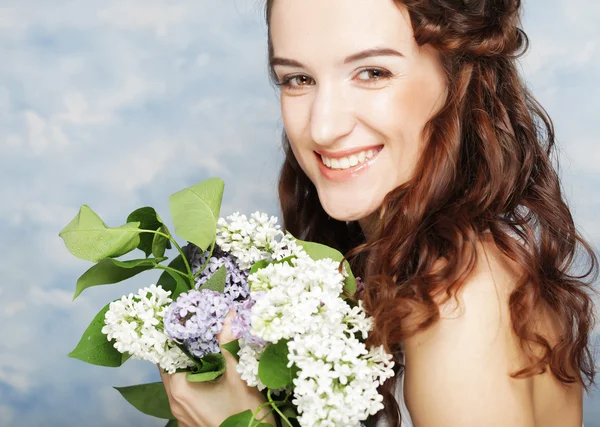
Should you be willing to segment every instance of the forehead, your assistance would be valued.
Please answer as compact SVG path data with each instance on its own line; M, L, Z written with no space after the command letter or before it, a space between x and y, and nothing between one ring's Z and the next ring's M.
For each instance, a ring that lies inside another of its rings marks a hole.
M409 17L405 7L394 0L275 0L271 11L270 32L275 56L285 56L300 60L324 59L325 55L333 60L342 61L345 56L363 49L381 46L406 50L413 47L414 39Z

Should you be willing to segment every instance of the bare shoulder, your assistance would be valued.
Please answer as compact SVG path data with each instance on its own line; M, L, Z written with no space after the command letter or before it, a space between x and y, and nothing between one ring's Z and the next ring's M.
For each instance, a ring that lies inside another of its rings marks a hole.
M447 301L437 298L441 319L434 326L410 339L406 344L409 347L419 348L428 345L443 345L447 340L456 344L458 339L469 339L464 343L469 349L481 351L490 351L489 344L494 344L494 350L499 349L496 345L512 335L512 331L508 300L522 273L521 268L513 261L500 251L490 237L482 239L477 245L476 250L477 259L473 269L454 298ZM476 344L472 342L473 334L479 338Z
M513 331L508 301L522 274L521 268L498 248L491 237L483 238L477 246L477 262L457 295L458 304L452 299L439 304L441 319L428 329L415 335L405 342L406 362L405 393L407 404L417 426L431 427L448 425L475 426L499 426L532 427L537 425L534 392L535 382L532 378L516 379L509 376L524 366L527 362L517 337Z

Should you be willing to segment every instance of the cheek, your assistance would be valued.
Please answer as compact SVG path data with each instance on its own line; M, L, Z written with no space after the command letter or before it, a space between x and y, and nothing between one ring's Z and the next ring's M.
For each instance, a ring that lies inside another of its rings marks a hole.
M303 134L307 126L307 106L299 99L286 99L282 96L281 105L281 110L283 125L287 134L292 141L302 141Z
M395 148L402 148L404 159L417 156L423 144L423 129L427 123L440 108L444 99L445 87L441 77L430 70L425 70L421 73L413 73L412 77L407 77L393 83L393 87L369 104L363 113L369 116L371 122ZM414 156L409 156L412 151Z
M306 149L304 142L306 141L304 134L304 130L306 127L304 116L303 106L293 102L285 102L282 98L281 105L282 119L284 128L289 141L291 149L298 163L303 171L310 177L311 175L307 168L310 163L308 157L312 158L312 151Z
M419 138L423 128L432 115L435 103L435 98L433 93L427 86L427 82L413 81L404 81L393 93L377 112L380 118L385 118L385 126L393 131L393 135L400 135L405 139L412 141Z

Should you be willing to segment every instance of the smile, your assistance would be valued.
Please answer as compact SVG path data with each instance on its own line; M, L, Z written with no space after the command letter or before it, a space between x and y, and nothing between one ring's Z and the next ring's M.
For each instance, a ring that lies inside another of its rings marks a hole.
M349 150L345 152L335 153L320 153L314 152L319 164L319 168L322 174L326 179L337 182L342 182L352 178L365 171L376 161L383 148L383 145L365 148L360 151L353 150Z
M343 157L331 155L320 154L322 163L330 169L336 169L340 170L349 169L353 167L364 163L371 159L380 152L383 146L378 146L380 147L371 148L348 155Z

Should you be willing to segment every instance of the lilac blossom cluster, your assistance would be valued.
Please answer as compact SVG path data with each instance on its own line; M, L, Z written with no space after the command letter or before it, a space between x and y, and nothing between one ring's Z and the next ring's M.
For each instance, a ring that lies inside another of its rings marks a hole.
M232 332L236 338L259 351L266 345L265 341L251 333L251 318L252 308L260 298L261 292L255 292L251 297L248 282L249 268L259 260L279 260L291 255L307 256L290 235L285 235L277 224L277 218L256 212L248 220L246 216L236 213L224 219L219 218L216 242L212 251L204 251L190 242L185 248L185 254L190 264L191 271L195 278L195 289L180 295L167 312L165 316L165 330L171 339L184 346L194 356L201 357L211 352L221 352L216 337L222 329L224 320L229 310L233 309L237 312L232 321ZM226 279L223 294L201 288L223 265L226 270Z
M209 353L218 353L220 350L216 335L221 332L226 315L233 306L231 298L227 295L208 289L201 290L193 290L180 294L176 301L171 304L164 316L164 324L165 330L169 337L176 342L185 346L189 353L200 359Z
M335 425L360 426L363 421L383 408L382 397L377 390L378 386L393 375L393 356L386 353L382 347L368 349L358 336L365 340L373 325L373 319L367 316L360 299L357 306L352 307L340 297L343 287L345 276L338 271L338 263L330 259L315 260L305 257L293 258L290 263L272 263L248 276L252 296L260 292L261 298L252 306L250 334L271 343L275 343L282 339L288 340L288 367L295 365L299 373L293 381L294 395L292 402L297 406L299 414L298 421L301 426L331 426ZM264 387L258 377L258 366L262 350L253 344L240 340L240 360L236 369L250 386Z
M159 365L167 372L174 373L178 369L183 369L193 366L193 362L169 338L163 329L163 319L165 311L171 302L170 293L159 286L153 285L140 289L137 294L130 294L110 303L109 308L105 315L102 333L106 334L109 341L114 340L114 347L121 353L129 353L133 359L146 360Z
M265 260L269 261L280 260L289 256L308 256L290 234L284 234L277 223L277 218L256 211L249 218L236 212L225 219L221 217L218 221L216 244L225 251L232 255L242 270L249 270L258 260Z
M224 290L224 294L237 301L244 301L248 299L250 293L247 279L249 271L241 269L238 265L234 256L224 251L216 244L211 257L210 251L203 252L195 245L189 243L186 247L187 257L190 263L192 274L196 276L195 281L196 289L200 289L202 285L207 281L224 265L226 269L226 281ZM200 270L204 265L204 270Z
M195 277L195 289L182 293L166 312L164 321L165 325L165 330L172 340L183 345L189 353L197 358L201 358L207 354L220 352L217 336L221 331L228 312L233 309L236 313L231 324L232 332L237 339L243 339L259 347L265 347L265 341L250 334L251 310L256 301L250 297L248 281L249 270L241 268L236 257L225 251L215 244L213 251L203 251L197 246L189 243L185 249L192 273ZM201 287L224 265L226 273L226 279L223 293Z

